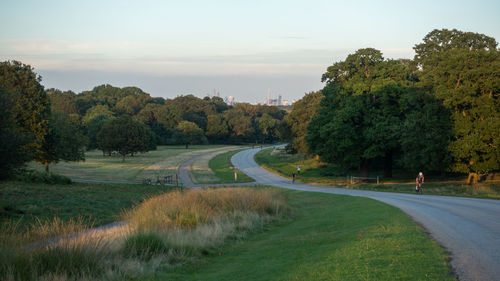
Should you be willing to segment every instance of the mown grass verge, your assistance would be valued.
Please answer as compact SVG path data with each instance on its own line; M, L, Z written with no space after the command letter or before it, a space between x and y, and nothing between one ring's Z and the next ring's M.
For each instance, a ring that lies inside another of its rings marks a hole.
M286 215L289 211L284 198L278 191L269 189L231 188L218 189L175 191L148 199L125 213L123 218L129 222L113 229L97 230L74 235L74 231L81 231L85 227L77 222L59 223L46 222L42 225L35 225L22 232L18 232L15 227L3 228L0 234L0 280L122 280L151 279L159 272L196 261L201 257L218 253L227 240L239 240L251 232L262 229L265 224ZM33 237L45 238L32 244ZM58 229L58 233L51 232L50 229Z
M129 208L147 198L169 191L171 187L146 185L114 184L84 183L58 184L30 183L19 181L0 181L0 222L13 221L21 228L39 222L43 224L47 221L52 221L54 217L63 222L71 220L79 220L88 225L99 225L111 222L119 219L122 211Z
M240 183L253 182L255 180L238 170L237 171L237 181L235 181L234 171L233 166L231 162L231 157L242 150L233 150L217 155L209 161L209 167L213 172L214 170L215 176L219 179L219 183Z
M282 150L267 149L259 152L255 155L255 159L258 164L270 171L284 177L291 178L292 173L297 173L297 167L301 167L301 172L296 177L296 181L305 183L348 188L353 189L406 193L415 193L415 188L414 179L397 176L389 181L384 180L381 184L351 184L345 175L339 175L335 173L333 168L315 159L307 158L299 154L287 154ZM424 190L424 194L434 195L457 196L479 198L500 199L500 183L483 183L475 185L468 185L463 181L452 181L448 179L431 178L427 177L423 186Z
M434 241L430 239L424 230L399 209L371 199L336 195L295 191L286 191L289 203L294 211L294 219L270 226L267 231L253 235L249 240L226 247L221 256L211 256L192 265L178 268L171 272L164 273L156 280L454 280L449 266L447 253Z

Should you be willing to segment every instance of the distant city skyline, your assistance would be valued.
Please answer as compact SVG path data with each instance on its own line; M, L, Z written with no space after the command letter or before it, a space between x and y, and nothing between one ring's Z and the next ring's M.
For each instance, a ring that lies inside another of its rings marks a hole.
M268 88L290 99L300 99L305 93L322 89L321 76L328 66L361 48L372 47L381 50L387 58L413 58L412 46L421 42L423 37L432 30L445 28L482 33L500 39L500 1L487 0L471 1L410 1L332 1L323 0L301 1L195 1L133 1L111 0L105 1L21 0L1 2L0 33L0 60L18 60L31 65L43 77L42 84L47 87L80 92L102 84L109 84L120 87L136 86L153 95L168 98L190 94L202 97L215 88L239 101L259 102Z

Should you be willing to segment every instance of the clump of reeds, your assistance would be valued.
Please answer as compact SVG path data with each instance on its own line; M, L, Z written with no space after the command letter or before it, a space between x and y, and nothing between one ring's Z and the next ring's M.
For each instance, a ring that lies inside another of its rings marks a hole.
M38 222L22 230L15 224L4 224L0 232L0 280L127 280L153 276L159 267L164 270L171 266L190 262L204 255L219 253L225 241L242 238L249 232L261 229L265 223L279 218L288 213L288 208L282 194L272 189L234 188L220 188L218 189L192 190L184 192L177 191L151 198L138 205L124 214L127 223L111 229L88 230L88 223L81 219L67 222L56 219L46 222Z

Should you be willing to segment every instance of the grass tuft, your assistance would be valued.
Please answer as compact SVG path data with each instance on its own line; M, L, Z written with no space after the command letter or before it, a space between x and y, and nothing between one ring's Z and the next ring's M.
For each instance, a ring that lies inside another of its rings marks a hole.
M168 252L168 248L163 241L159 236L152 233L138 233L127 238L124 243L122 251L124 256L128 258L137 258L148 261L154 256L167 253Z

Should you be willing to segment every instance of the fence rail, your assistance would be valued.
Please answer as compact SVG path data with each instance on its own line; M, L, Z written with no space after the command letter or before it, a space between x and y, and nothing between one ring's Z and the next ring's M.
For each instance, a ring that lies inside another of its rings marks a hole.
M377 178L363 177L358 177L350 176L350 183L353 184L357 180L365 181L366 180L376 180L377 184L380 184L379 176L375 177Z
M176 175L172 175L162 176L164 177L157 176L155 180L150 178L143 178L142 184L156 185L174 185L178 186L179 184L179 178L178 174L174 174Z

